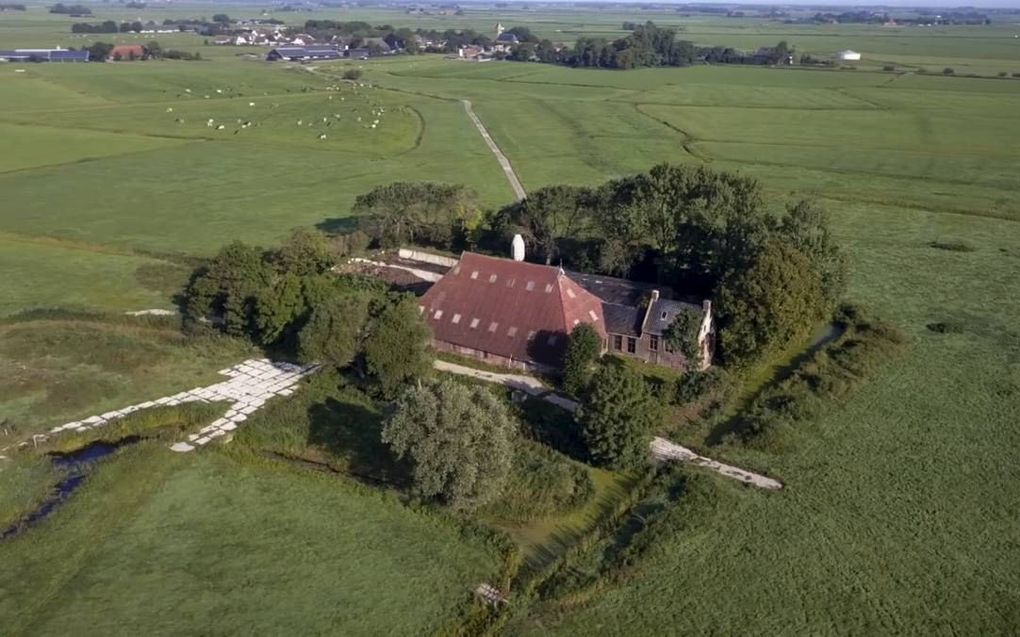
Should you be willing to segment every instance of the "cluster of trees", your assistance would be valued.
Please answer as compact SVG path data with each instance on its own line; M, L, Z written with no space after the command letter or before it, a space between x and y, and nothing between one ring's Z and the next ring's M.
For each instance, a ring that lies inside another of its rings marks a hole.
M98 34L107 33L125 33L132 32L137 33L147 29L153 29L157 26L154 22L143 23L140 21L126 22L118 23L112 20L108 20L101 23L76 23L71 26L72 33Z
M715 299L715 311L721 327L719 346L724 360L737 363L749 361L811 328L817 320L829 313L845 289L845 259L832 238L825 212L811 202L801 200L779 215L767 209L760 183L750 178L695 166L661 164L642 174L612 180L596 187L555 185L533 191L525 199L488 213L480 213L474 193L461 187L424 183L400 183L378 188L357 199L354 212L362 219L362 228L377 246L417 243L455 252L467 248L504 254L514 233L524 236L530 260L668 285L682 294ZM690 346L689 334L700 317L692 316L676 327L676 345L683 351Z
M661 28L649 21L644 24L624 23L624 27L632 30L631 35L611 41L604 38L580 37L572 49L558 48L550 41L533 38L518 45L507 55L507 59L518 61L532 61L561 64L578 67L621 69L664 66L688 66L697 62L720 64L786 64L795 53L784 40L774 47L764 47L754 52L746 52L726 46L698 47L691 42L676 39L677 30L672 28Z
M477 225L482 215L477 193L463 186L428 182L395 182L374 189L356 198L351 214L361 219L361 229L380 247L386 248L409 244L433 246L449 250L464 244L469 230Z
M49 8L49 12L55 14L80 15L91 15L92 13L91 9L87 6L81 5L65 5L62 3L58 3Z
M831 236L825 212L810 202L800 201L778 216L767 211L760 185L755 180L702 167L661 164L642 174L613 180L595 188L556 186L544 188L496 212L487 222L486 233L475 233L479 243L505 246L514 233L521 233L531 248L529 258L551 263L560 262L573 268L663 283L683 293L716 299L716 311L721 324L721 353L731 362L748 361L802 333L833 308L845 285L845 260Z
M352 247L348 241L334 241L318 231L299 230L276 250L265 250L238 242L225 246L214 259L194 272L183 298L185 322L190 329L218 329L230 335L245 337L268 349L291 354L303 361L324 363L350 369L369 382L369 386L380 395L392 399L408 381L426 375L432 366L428 346L429 332L412 297L390 293L382 282L359 277L330 274L330 267Z
M0 11L26 11L26 5L19 3L0 3Z

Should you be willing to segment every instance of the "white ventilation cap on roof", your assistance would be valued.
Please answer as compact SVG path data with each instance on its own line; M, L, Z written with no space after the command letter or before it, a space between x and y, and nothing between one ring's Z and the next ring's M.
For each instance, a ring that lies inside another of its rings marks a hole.
M513 261L525 261L525 244L522 235L518 234L515 234L512 240L511 248Z

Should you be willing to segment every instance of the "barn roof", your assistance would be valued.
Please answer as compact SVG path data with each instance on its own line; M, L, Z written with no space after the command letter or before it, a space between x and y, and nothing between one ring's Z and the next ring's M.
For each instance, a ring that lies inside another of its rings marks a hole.
M110 51L109 56L111 58L118 56L125 58L132 56L141 57L144 55L144 47L138 44L115 45Z
M532 361L548 365L557 365L565 348L568 334L580 323L592 323L601 335L605 336L602 302L556 267L491 257L465 252L456 266L426 292L419 302L425 318L437 340L517 360Z

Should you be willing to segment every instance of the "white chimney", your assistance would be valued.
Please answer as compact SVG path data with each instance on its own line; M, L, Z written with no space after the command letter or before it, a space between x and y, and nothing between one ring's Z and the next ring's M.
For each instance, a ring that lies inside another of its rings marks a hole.
M516 261L524 261L525 257L525 244L522 235L516 233L512 240L511 248L512 258Z

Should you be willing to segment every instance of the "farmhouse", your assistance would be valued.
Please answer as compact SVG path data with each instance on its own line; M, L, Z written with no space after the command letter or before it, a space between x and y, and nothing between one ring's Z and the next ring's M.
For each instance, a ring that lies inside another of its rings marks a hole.
M849 49L847 50L843 50L838 52L836 56L838 60L843 61L861 61L861 53Z
M145 55L145 50L142 45L135 44L131 45L117 45L112 48L107 59L113 61L128 61L141 60Z
M90 55L88 50L75 51L57 48L55 49L28 49L0 50L0 61L7 62L56 62L65 63L88 62Z
M603 350L680 370L689 367L685 356L667 345L664 334L680 313L694 310L700 318L698 341L701 369L710 365L714 346L714 322L709 301L700 306L665 298L672 291L615 278L568 272L559 267L523 262L523 250L517 251L513 260L465 252L454 266L420 298L420 308L433 334L434 348L509 367L537 371L554 371L561 361L571 330L582 323L592 324L603 340Z

